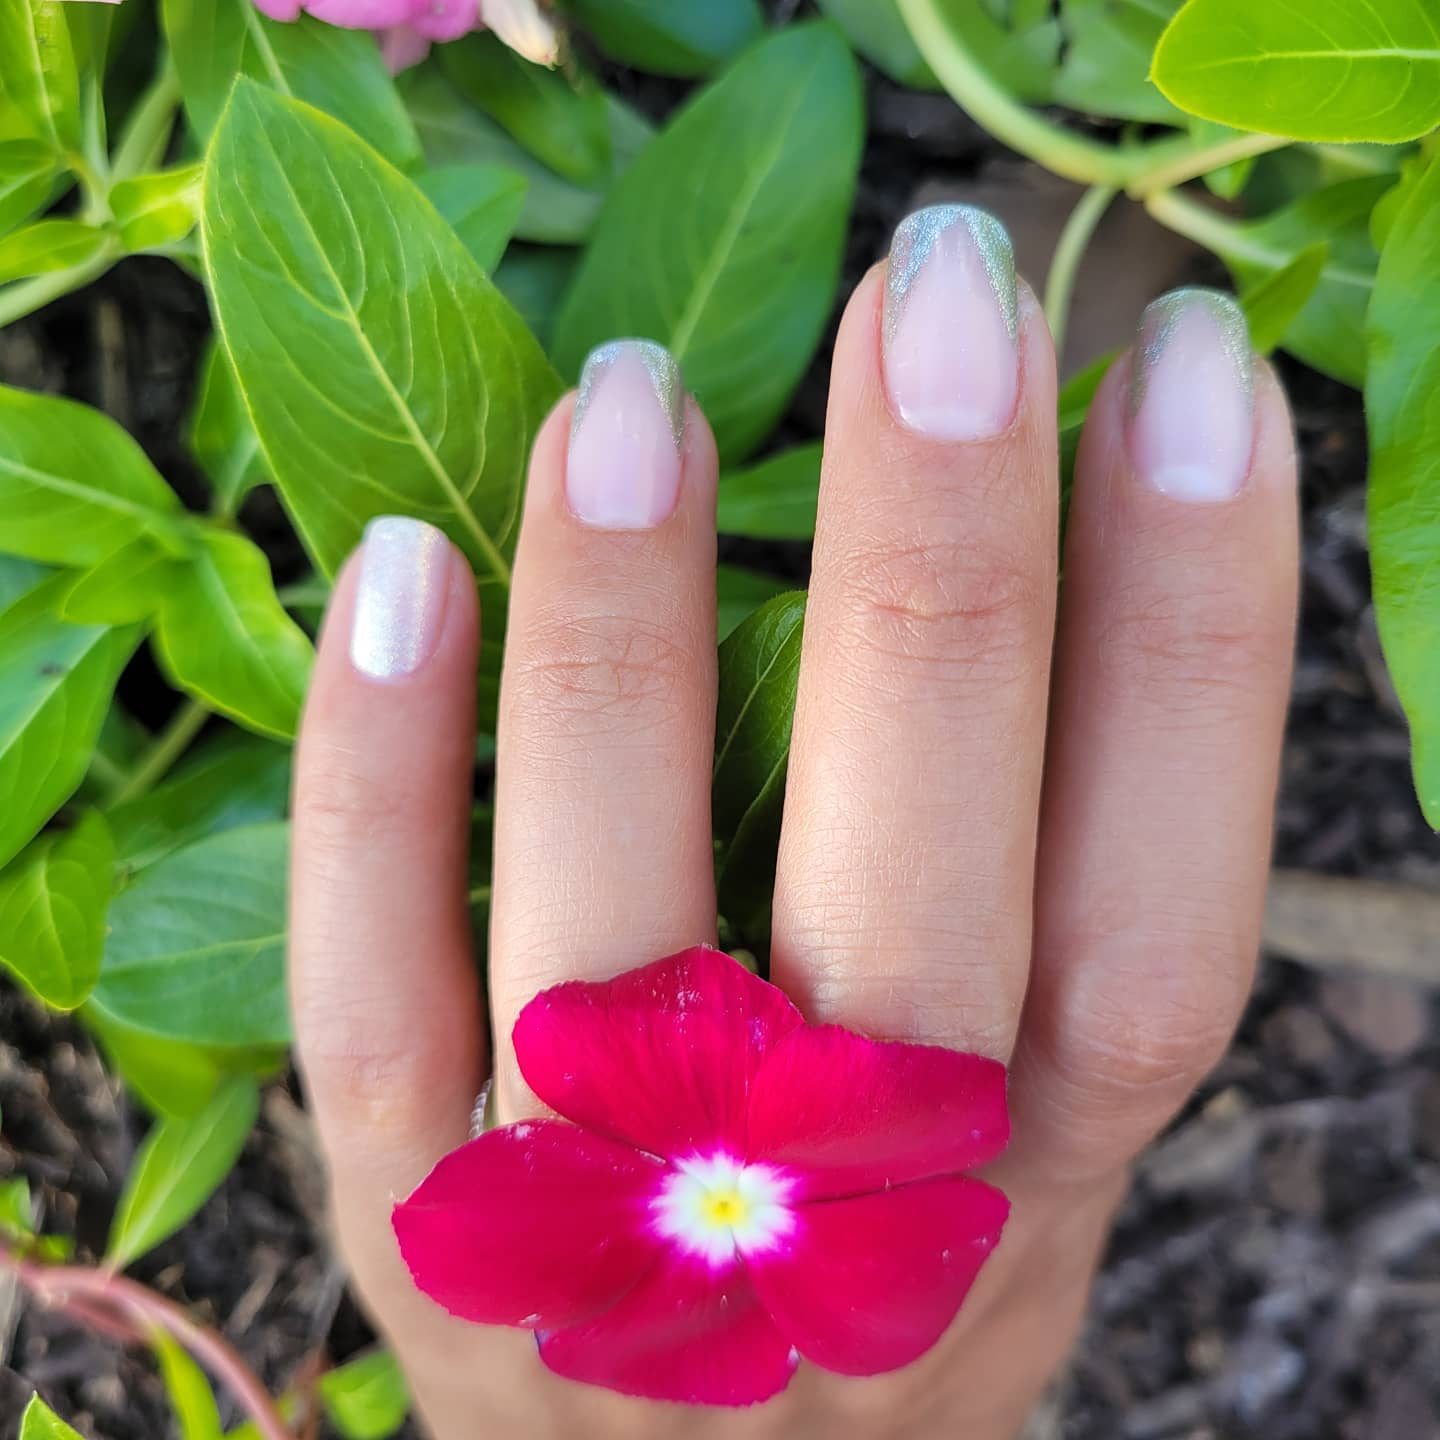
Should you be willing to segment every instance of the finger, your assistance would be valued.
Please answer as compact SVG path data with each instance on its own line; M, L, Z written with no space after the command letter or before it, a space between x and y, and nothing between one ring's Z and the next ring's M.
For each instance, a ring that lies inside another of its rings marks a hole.
M1043 1175L1089 1175L1123 1163L1169 1116L1226 1047L1252 979L1266 879L1279 751L1288 691L1297 583L1296 463L1285 401L1267 368L1253 366L1243 315L1225 296L1190 290L1151 306L1135 355L1116 364L1095 402L1083 440L1068 533L1050 760L1043 811L1035 967L1015 1069L1016 1163Z
M1054 356L1043 318L1026 289L1016 298L1008 238L984 213L943 206L911 218L897 231L883 316L884 271L871 273L850 301L835 351L821 500L777 879L772 973L815 1018L842 1020L878 1034L950 1044L1001 1057L1009 1054L1025 986L1030 940L1031 894L1055 588L1057 506Z
M499 723L491 977L499 1104L510 1115L530 1104L514 1067L509 1038L517 1012L538 990L564 979L606 976L715 937L709 786L715 712L715 452L708 428L694 405L687 406L678 370L660 346L622 341L591 356L575 404L563 403L537 438L515 570Z
M474 740L473 717L478 629L474 581L464 559L439 531L412 519L388 518L371 523L361 549L340 574L323 631L298 747L294 796L290 973L298 1058L332 1173L341 1228L362 1249L372 1236L387 1255L390 1204L415 1186L441 1154L463 1141L483 1066L483 1023L466 906L466 855Z

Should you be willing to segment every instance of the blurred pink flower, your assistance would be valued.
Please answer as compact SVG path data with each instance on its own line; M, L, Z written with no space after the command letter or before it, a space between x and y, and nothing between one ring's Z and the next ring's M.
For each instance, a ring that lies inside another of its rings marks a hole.
M926 1045L871 1040L833 1025L809 1025L785 995L718 950L700 946L605 982L559 984L530 1001L513 1028L516 1057L529 1088L564 1119L524 1121L489 1131L443 1159L392 1217L400 1248L418 1287L451 1313L470 1321L531 1329L544 1364L558 1374L634 1395L692 1403L751 1405L786 1387L800 1358L838 1374L871 1375L908 1365L941 1338L999 1237L1010 1207L1000 1191L964 1173L995 1159L1009 1139L1005 1068L996 1061Z
M378 32L385 60L393 72L423 61L432 42L447 42L481 29L491 28L503 42L531 62L552 66L559 61L559 31L538 0L254 0L258 8L273 20L293 23L303 11L326 23L343 28L366 29Z

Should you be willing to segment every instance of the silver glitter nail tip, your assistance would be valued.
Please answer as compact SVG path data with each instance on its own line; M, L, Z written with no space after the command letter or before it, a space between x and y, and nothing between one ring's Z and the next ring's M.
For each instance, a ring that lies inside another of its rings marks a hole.
M598 385L605 375L620 359L629 354L639 359L648 373L656 395L666 413L677 448L681 446L684 434L685 412L683 379L677 362L664 346L650 340L627 338L604 343L590 352L582 370L572 422L572 437L581 427Z
M992 214L976 207L959 204L934 205L911 214L898 225L891 244L884 308L884 328L887 342L892 339L909 292L940 238L955 225L964 225L979 253L988 278L1001 307L1011 339L1018 334L1018 294L1013 249L1007 230Z
M1208 312L1217 328L1222 344L1243 384L1248 399L1253 407L1254 375L1254 354L1245 313L1234 298L1224 292L1206 287L1183 287L1169 292L1150 304L1143 313L1130 382L1130 406L1132 417L1140 409L1149 377L1174 335L1183 316L1198 307Z

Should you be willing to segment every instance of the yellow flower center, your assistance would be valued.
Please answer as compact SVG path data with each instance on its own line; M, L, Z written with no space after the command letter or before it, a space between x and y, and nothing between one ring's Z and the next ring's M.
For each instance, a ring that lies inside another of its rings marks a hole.
M750 1206L746 1199L734 1188L712 1190L701 1201L705 1219L716 1225L735 1226L743 1224L749 1214Z

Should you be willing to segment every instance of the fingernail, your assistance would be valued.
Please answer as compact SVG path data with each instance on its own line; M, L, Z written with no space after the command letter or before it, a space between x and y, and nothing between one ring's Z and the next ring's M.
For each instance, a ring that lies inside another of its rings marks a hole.
M1133 465L1143 480L1163 494L1191 502L1217 503L1237 496L1248 474L1253 444L1254 360L1246 319L1239 305L1223 292L1202 288L1183 288L1161 297L1144 311L1132 371L1129 440Z
M981 440L1002 433L1013 421L1019 392L1018 307L1013 249L1006 229L988 212L964 205L936 205L911 214L897 228L891 247L884 308L884 371L892 407L902 423L918 434L940 441Z
M684 418L684 394L678 366L665 347L648 341L631 339L609 342L592 351L583 368L574 411L566 474L566 496L572 512L584 523L601 529L644 530L660 524L673 512L679 496Z
M392 516L373 519L365 530L353 616L350 646L351 661L361 673L384 681L403 677L415 672L434 651L440 636L448 590L447 541L442 531L413 518Z

